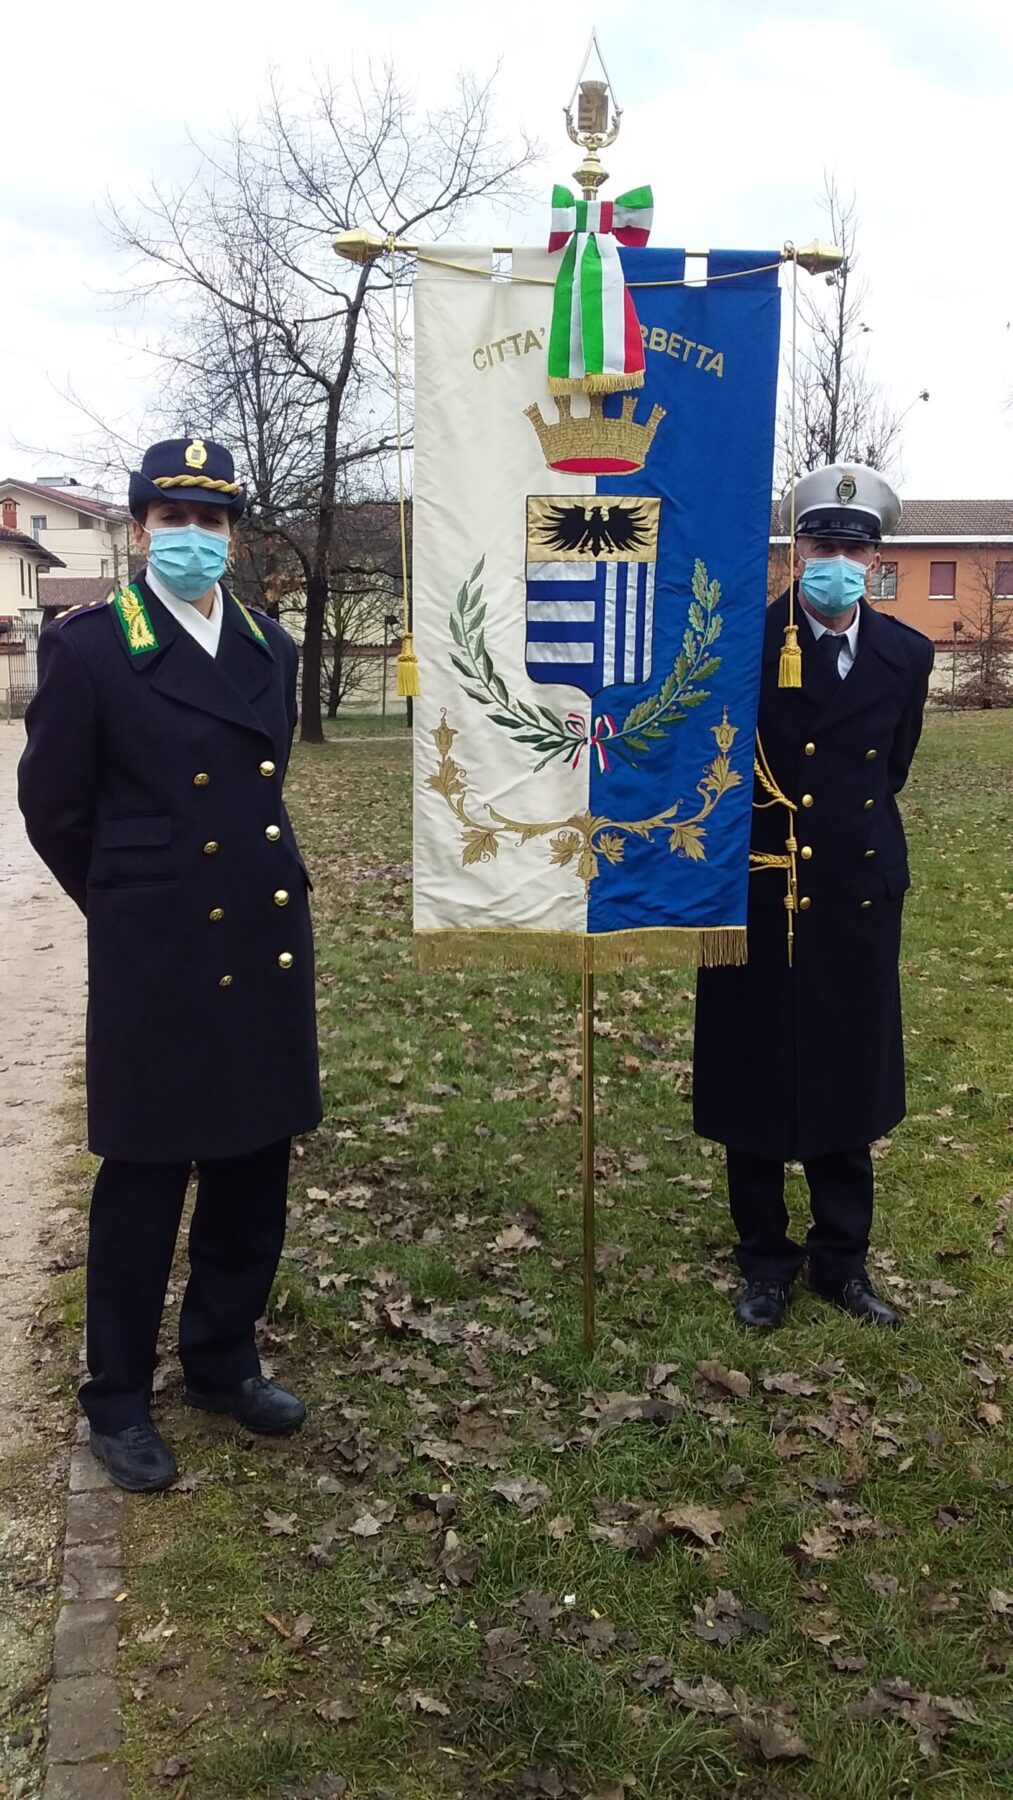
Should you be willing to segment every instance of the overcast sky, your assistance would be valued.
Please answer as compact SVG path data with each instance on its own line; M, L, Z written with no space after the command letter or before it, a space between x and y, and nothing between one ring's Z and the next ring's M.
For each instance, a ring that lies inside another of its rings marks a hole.
M900 410L927 386L930 403L915 404L905 423L900 474L907 495L1013 495L1013 237L1009 225L1013 4L1002 0L647 0L601 7L596 22L625 117L620 141L607 157L612 193L645 180L655 188L654 243L770 247L827 234L817 203L825 168L858 193L870 372ZM0 472L35 477L72 468L84 422L62 395L70 385L102 416L130 423L155 399L145 344L156 336L156 321L111 306L105 293L123 284L127 271L100 223L105 193L127 203L152 177L183 181L196 165L191 138L206 139L255 111L272 66L291 97L327 66L333 74L388 54L426 102L438 101L461 66L486 76L498 61L497 104L502 127L523 126L546 145L545 202L503 223L476 218L473 235L539 243L546 230L550 187L575 167L561 116L586 44L589 9L573 0L470 0L464 4L374 0L362 7L327 0L245 0L227 7L152 8L108 0L86 6L51 0L30 39L24 6L8 22L0 137Z

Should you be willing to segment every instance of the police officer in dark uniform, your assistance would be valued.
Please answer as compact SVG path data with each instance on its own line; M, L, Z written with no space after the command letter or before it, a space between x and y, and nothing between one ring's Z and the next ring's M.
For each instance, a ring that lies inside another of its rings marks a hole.
M768 608L759 707L746 967L701 970L697 990L694 1091L695 1129L726 1146L729 1197L744 1285L735 1310L743 1325L764 1328L781 1323L794 1280L807 1256L812 1287L863 1322L896 1328L898 1314L874 1293L865 1268L873 1211L872 1141L892 1130L905 1114L905 1092L898 964L903 896L910 883L905 839L896 797L906 780L920 732L934 650L926 637L867 604L867 580L880 566L879 540L896 529L900 500L880 475L866 467L834 465L804 477L795 489L797 587ZM783 1166L795 1158L804 1164L813 1218L805 1247L789 1238ZM801 687L779 685L779 673L792 600L801 652ZM790 494L780 510L786 530L792 517Z
M232 531L246 501L227 450L198 438L154 444L129 483L135 544L148 558L143 576L107 601L66 613L40 639L38 692L29 710L18 792L31 843L87 918L89 993L86 1051L90 1148L102 1158L92 1200L87 1278L87 1379L81 1391L94 1450L118 1485L137 1491L163 1489L177 1477L176 1463L149 1416L157 1337L187 1183L196 1164L198 1178L178 1339L189 1404L233 1416L251 1431L285 1435L303 1422L304 1403L261 1375L253 1327L265 1308L284 1240L290 1141L321 1119L308 878L281 795L295 725L297 650L278 623L241 605L223 584Z

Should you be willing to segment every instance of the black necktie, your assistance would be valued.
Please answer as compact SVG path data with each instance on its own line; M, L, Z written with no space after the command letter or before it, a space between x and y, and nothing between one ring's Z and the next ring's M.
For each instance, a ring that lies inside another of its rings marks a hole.
M835 679L841 679L839 661L841 650L847 641L846 633L835 633L827 629L816 641L815 649L820 661L821 670Z

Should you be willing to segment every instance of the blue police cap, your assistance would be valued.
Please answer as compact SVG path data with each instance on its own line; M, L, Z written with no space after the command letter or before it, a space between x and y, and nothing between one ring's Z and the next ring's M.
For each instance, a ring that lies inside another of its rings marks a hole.
M140 470L131 473L129 487L129 511L138 519L151 503L167 499L212 505L224 509L238 519L246 505L246 489L236 480L233 459L228 450L210 439L194 437L156 443L145 452Z

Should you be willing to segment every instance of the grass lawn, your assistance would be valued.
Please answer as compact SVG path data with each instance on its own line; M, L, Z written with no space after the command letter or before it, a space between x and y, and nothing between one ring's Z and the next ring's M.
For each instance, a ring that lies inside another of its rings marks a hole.
M590 1365L580 1358L578 982L555 974L416 975L411 964L408 733L296 751L290 801L314 876L326 1121L294 1165L291 1232L263 1345L275 1373L310 1399L311 1425L290 1444L252 1443L225 1425L185 1414L171 1357L159 1415L187 1473L174 1494L129 1502L122 1664L132 1796L201 1800L278 1796L451 1800L451 1796L720 1796L871 1800L1013 1794L1013 1456L1011 947L1013 943L1013 714L930 718L906 800L915 875L904 948L910 1117L877 1151L879 1193L873 1275L907 1317L901 1334L865 1331L799 1289L786 1328L768 1338L744 1335L730 1316L734 1279L720 1150L694 1138L689 1117L692 975L633 972L598 983L599 1349Z

